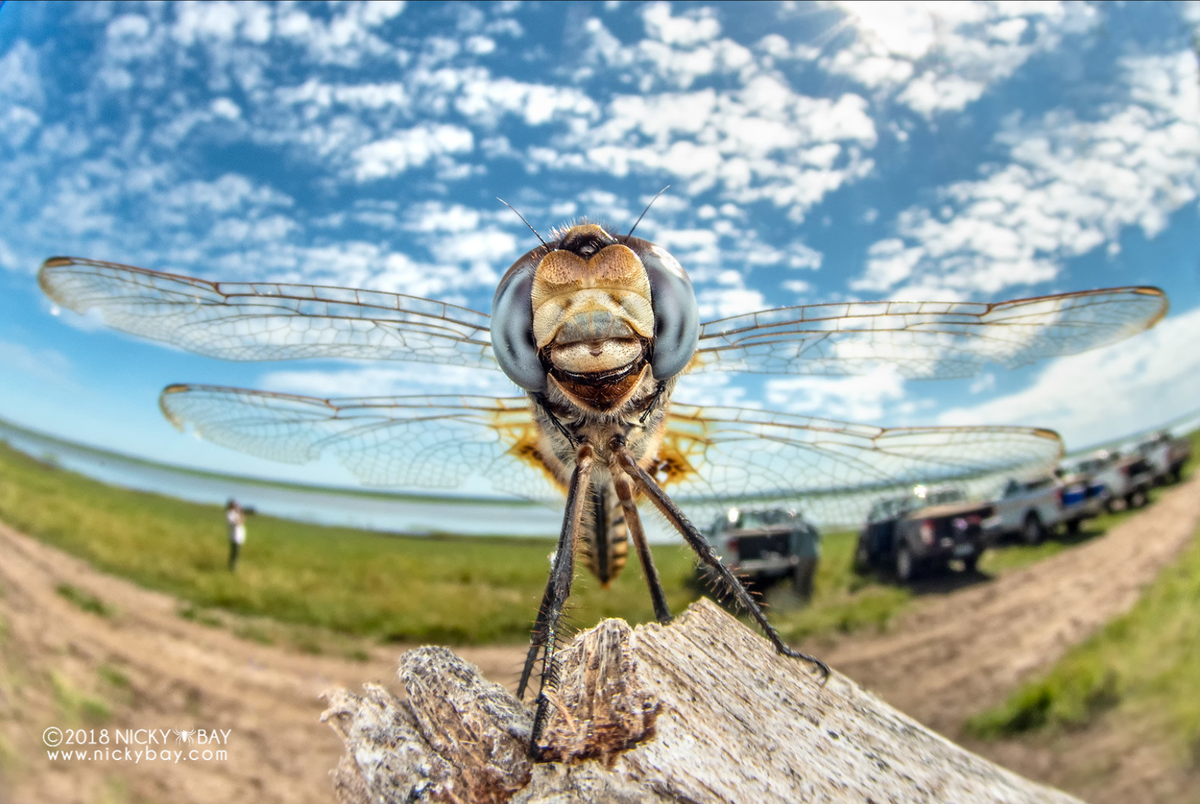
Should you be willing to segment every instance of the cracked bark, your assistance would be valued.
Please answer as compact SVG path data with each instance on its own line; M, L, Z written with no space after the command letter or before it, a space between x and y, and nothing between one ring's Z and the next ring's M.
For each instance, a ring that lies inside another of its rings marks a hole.
M633 630L621 620L609 620L580 635L562 653L562 683L543 739L556 761L534 765L525 754L533 713L502 687L482 679L475 668L444 648L427 647L407 652L398 671L407 694L402 700L381 687L368 684L361 695L340 689L327 693L329 708L323 717L344 739L348 751L333 774L335 791L343 804L418 802L465 804L701 803L706 804L792 804L811 801L908 802L1078 802L1074 798L1021 777L959 747L917 723L836 672L822 688L807 664L775 654L770 644L710 602L701 600L669 626L648 623Z

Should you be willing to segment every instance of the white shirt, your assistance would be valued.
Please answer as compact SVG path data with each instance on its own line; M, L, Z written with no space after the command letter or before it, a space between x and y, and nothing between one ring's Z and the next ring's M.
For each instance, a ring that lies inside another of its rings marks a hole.
M240 545L245 543L245 533L244 514L238 509L234 508L226 509L226 517L230 541Z

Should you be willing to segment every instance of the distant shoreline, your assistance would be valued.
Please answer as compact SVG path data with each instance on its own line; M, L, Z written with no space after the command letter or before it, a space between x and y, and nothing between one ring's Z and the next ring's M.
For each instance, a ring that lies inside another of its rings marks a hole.
M454 505L495 505L519 507L540 507L537 502L509 497L476 497L447 494L424 494L375 490L358 487L298 483L275 480L249 475L227 474L155 461L62 438L0 418L0 440L6 431L86 454L94 458L121 462L153 470L166 471L221 482L225 481L281 489L293 492L352 496L399 502L415 502Z

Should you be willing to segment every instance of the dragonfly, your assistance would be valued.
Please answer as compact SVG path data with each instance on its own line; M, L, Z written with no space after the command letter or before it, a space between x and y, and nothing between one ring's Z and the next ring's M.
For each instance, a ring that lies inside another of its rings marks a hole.
M1009 367L1106 345L1148 329L1166 314L1166 297L1153 287L1121 287L999 302L851 302L784 307L702 323L690 278L670 252L652 242L587 221L557 230L508 268L494 295L491 315L451 304L395 293L287 283L218 282L95 260L56 256L42 264L39 285L58 305L82 313L95 309L110 327L207 356L235 360L345 359L405 361L503 372L521 391L519 396L421 395L326 399L211 385L170 385L161 393L160 408L171 422L217 444L278 461L304 463L330 453L367 485L461 489L470 480L499 492L565 504L563 521L518 689L522 699L540 657L541 673L530 751L535 756L558 681L557 656L577 558L605 587L622 571L632 541L660 623L672 618L646 539L638 504L658 510L782 654L808 662L825 678L827 665L788 646L736 575L728 569L683 509L776 501L796 503L817 519L848 521L861 515L874 498L916 485L1049 469L1062 455L1062 443L1055 432L1034 427L878 427L748 408L687 405L671 398L681 375L711 372L837 376L867 373L886 366L911 379L967 377L992 364Z

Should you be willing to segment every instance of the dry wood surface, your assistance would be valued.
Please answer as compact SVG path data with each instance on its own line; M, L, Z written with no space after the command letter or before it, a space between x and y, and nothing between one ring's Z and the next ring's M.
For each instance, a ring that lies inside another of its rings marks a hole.
M777 655L768 643L711 602L701 600L668 627L650 623L631 630L623 620L609 620L581 634L562 652L563 674L543 743L561 761L532 764L525 753L532 719L531 709L445 648L420 648L404 655L398 672L406 697L369 684L361 695L340 689L327 694L330 706L324 717L344 739L347 751L334 775L338 794L344 803L417 802L560 804L591 802L785 803L832 801L895 802L1073 802L1078 800L1023 778L957 746L898 711L836 672L823 687L809 664Z

